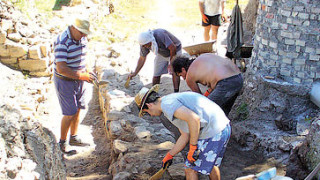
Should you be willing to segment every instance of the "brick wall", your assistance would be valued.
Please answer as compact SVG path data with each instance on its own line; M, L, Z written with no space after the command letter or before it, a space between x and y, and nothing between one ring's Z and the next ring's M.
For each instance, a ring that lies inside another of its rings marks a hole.
M274 76L274 77L288 82L302 84L310 84L320 78L320 0L260 0L258 11L257 24L255 36L254 48L252 58L250 62L250 67L254 73L258 71L263 75Z

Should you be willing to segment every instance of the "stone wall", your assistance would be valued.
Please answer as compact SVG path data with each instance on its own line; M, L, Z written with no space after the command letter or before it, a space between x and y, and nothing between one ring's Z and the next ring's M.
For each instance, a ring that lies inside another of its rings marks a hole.
M66 178L66 170L62 155L59 148L55 142L55 138L52 132L51 132L38 123L24 118L20 110L13 108L8 105L3 105L0 109L0 152L1 156L0 161L0 179L27 179L42 180L49 179L62 180Z
M245 146L250 149L263 149L266 155L270 157L276 157L281 163L286 165L287 169L287 176L297 179L304 179L311 171L320 160L311 157L318 156L319 148L310 137L314 136L318 125L318 120L314 120L320 113L319 108L311 102L310 97L311 86L320 79L320 29L319 25L320 15L320 1L312 0L305 0L301 1L295 0L282 0L278 1L272 0L260 0L259 3L256 28L254 39L254 49L245 74L245 79L243 91L237 100L229 116L233 123L233 135L241 145ZM309 153L300 153L307 149ZM296 152L300 152L297 156Z
M51 56L51 47L50 32L41 28L37 23L37 21L31 21L20 12L15 10L13 6L8 2L4 2L0 1L0 14L1 20L0 27L0 62L13 68L26 72L30 75L35 76L49 76L52 72L51 66L53 62Z
M271 0L260 0L260 5L258 11L256 35L255 34L254 50L250 64L254 73L258 71L265 75L269 75L286 81L301 84L310 84L320 77L320 29L319 25L320 15L320 1L314 0L288 0L283 0L279 1Z
M166 152L172 148L175 141L168 130L161 124L161 118L155 117L156 118L147 117L141 118L137 117L138 109L134 102L134 94L143 87L142 83L131 84L129 89L125 89L122 83L126 81L127 75L117 74L108 64L108 59L101 58L101 63L97 62L96 70L101 81L105 81L109 83L107 84L99 86L99 101L101 110L103 114L107 135L111 142L111 146L112 152L110 156L111 162L108 171L113 177L114 180L131 179L148 179L161 168L161 162ZM165 179L184 179L183 163L184 159L181 153L175 156L175 163L170 167L169 172L166 172L163 177ZM117 66L115 62L110 62L111 66ZM130 92L135 88L135 92Z
M2 95L0 99L0 179L28 179L41 180L50 179L58 180L66 179L66 170L62 155L58 146L55 142L55 137L53 133L41 125L38 121L45 108L41 107L46 95L40 94L47 91L38 87L44 87L43 83L20 82L25 77L20 73L13 73L13 71L8 71L9 68L0 64L0 72L2 80L0 84ZM0 27L0 62L12 68L16 68L22 71L28 71L28 75L41 76L46 76L50 74L50 50L49 46L50 32L39 27L36 19L29 20L20 12L15 10L13 5L8 1L4 1L0 0L0 16L1 20ZM30 95L27 91L33 91ZM29 85L33 85L33 90ZM37 80L42 78L33 78Z

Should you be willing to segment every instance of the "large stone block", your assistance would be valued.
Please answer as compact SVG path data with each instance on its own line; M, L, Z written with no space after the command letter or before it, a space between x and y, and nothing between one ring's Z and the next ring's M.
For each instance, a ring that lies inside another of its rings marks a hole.
M5 57L4 58L0 58L0 61L4 64L8 65L12 65L17 63L17 58Z
M8 34L8 39L12 40L13 41L18 43L19 42L22 40L22 36L18 33L10 33L12 34Z
M320 61L320 55L318 55L310 54L310 58L309 59L313 61Z
M6 33L2 31L0 31L0 44L4 44L6 41Z
M41 55L40 48L37 44L36 46L31 46L28 51L28 57L31 59L41 59Z
M47 50L47 46L43 45L40 45L41 58L42 57L47 57L48 51Z
M48 70L44 71L36 71L38 72L34 71L29 73L30 76L43 77L47 76L51 76L52 75L52 71Z
M11 44L6 44L6 46L9 51L9 56L12 57L16 57L18 58L26 55L27 53L27 51L28 47L23 45L14 43L9 43Z
M13 29L13 24L12 20L10 20L2 19L1 22L1 26L2 30L6 31L10 29Z
M310 95L311 101L319 107L320 107L320 83L316 83L314 84L313 84Z
M19 66L21 70L32 71L45 71L47 67L47 64L45 60L34 60L28 59L30 60L19 60Z
M9 50L8 50L6 45L2 44L0 46L0 57L10 57L10 53Z

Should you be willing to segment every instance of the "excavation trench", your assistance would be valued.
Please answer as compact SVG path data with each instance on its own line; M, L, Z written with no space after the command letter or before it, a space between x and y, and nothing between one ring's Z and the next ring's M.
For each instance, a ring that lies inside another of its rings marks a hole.
M100 108L102 113L104 123L107 137L110 142L110 152L109 159L110 165L107 172L114 178L119 179L127 178L132 179L148 179L161 168L161 161L165 154L174 145L177 134L172 133L162 124L164 116L156 117L145 116L142 118L138 118L138 109L134 101L135 94L144 86L151 87L151 84L144 84L142 77L135 77L130 83L129 89L124 87L128 73L121 74L106 67L97 67L99 78L110 83L99 87L98 92ZM277 167L278 175L285 175L285 168L279 164L276 160L271 158L267 159L262 155L262 151L257 150L253 151L248 150L246 151L236 142L234 138L231 138L221 166L221 174L224 179L234 179L238 177L262 171L272 167ZM184 171L183 167L184 157L181 152L174 159L173 164L164 175L164 179L184 179ZM165 95L172 92L172 81L170 76L163 76L161 86L159 93ZM189 90L183 81L181 87L181 92Z

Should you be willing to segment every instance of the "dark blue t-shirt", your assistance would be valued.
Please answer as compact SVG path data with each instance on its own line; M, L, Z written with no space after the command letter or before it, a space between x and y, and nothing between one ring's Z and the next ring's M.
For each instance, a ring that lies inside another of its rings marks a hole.
M167 48L173 43L177 48L176 52L181 50L181 42L173 35L169 32L163 29L156 29L151 31L153 32L153 33L158 46L158 54L159 54L164 57L169 57L170 55L170 50ZM150 50L147 48L140 46L140 56L145 57L149 54Z

